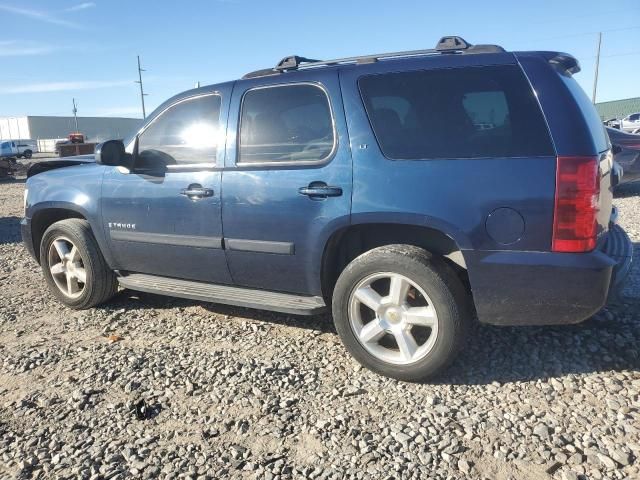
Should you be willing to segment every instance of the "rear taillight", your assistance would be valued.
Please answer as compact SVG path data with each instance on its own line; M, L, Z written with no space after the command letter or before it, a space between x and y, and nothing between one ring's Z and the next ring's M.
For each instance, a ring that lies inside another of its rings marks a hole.
M597 216L599 208L599 201L600 185L598 157L557 157L556 188L552 248L556 252L585 252L593 250L596 246L597 228Z

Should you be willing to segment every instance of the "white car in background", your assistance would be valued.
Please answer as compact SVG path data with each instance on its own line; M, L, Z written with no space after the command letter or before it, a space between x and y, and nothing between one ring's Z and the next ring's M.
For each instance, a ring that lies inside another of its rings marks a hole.
M633 113L623 118L620 122L620 129L627 132L636 133L640 132L640 113Z

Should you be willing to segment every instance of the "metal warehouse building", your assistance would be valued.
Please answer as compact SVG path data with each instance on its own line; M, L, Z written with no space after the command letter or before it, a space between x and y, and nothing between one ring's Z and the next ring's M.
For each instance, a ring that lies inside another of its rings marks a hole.
M0 117L0 140L15 139L30 139L38 141L39 151L52 151L56 140L66 139L68 135L76 130L74 117L42 116L24 116L20 117ZM78 117L78 131L84 134L87 141L92 142L99 142L110 139L121 139L132 133L142 125L142 119L111 117Z
M625 117L630 114L640 112L640 97L626 99L606 102L596 103L595 106L602 120L607 120L612 118L616 118L620 119Z

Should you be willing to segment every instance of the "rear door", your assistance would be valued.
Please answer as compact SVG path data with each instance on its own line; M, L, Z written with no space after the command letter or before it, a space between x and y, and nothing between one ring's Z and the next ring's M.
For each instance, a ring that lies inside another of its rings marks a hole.
M349 224L351 200L351 157L337 73L333 68L312 73L298 72L237 82L234 90L230 111L226 163L222 178L223 206L222 210L226 253L233 280L237 285L306 294L320 295L321 260L325 244L331 233Z

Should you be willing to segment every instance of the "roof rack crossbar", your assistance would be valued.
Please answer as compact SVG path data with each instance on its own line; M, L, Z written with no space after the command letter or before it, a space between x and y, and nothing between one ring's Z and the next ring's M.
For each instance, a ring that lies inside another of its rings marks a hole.
M442 54L471 53L496 53L506 51L498 45L472 45L460 37L456 36L447 36L440 39L435 48L384 53L340 58L328 60L315 60L295 55L283 58L274 68L259 70L247 74L242 78L250 78L281 73L287 71L333 65L355 63L359 64L374 63L381 59L385 59Z

